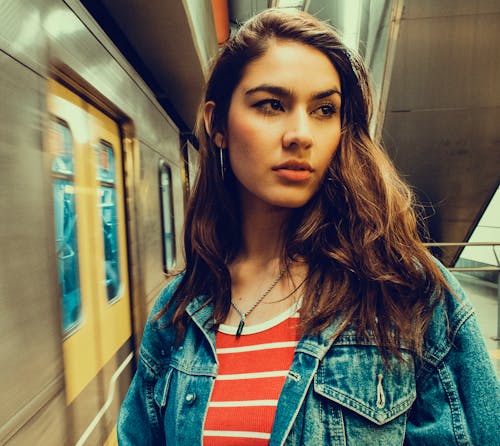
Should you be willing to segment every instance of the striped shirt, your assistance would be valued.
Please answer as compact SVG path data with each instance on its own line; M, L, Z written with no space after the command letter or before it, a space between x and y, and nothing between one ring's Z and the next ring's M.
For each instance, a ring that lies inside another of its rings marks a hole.
M299 339L297 326L298 320L297 305L293 305L289 310L264 323L245 327L241 336L236 338L236 327L221 325L216 336L216 346L219 368L212 393L204 426L203 446L261 446L268 445L280 393L293 360L294 351Z

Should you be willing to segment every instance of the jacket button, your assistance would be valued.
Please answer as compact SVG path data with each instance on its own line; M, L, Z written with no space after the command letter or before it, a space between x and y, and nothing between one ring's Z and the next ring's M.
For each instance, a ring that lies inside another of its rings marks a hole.
M185 401L189 404L193 404L196 398L196 394L194 393L188 393L185 398Z

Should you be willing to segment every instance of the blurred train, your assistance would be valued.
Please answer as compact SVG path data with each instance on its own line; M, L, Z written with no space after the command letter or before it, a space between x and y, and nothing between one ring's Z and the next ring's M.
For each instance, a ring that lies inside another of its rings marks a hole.
M134 355L150 306L171 273L183 267L180 237L186 199L197 160L195 149L156 100L152 93L79 2L48 0L42 2L21 1L0 1L0 117L1 257L0 308L1 357L0 386L3 401L0 407L0 445L116 445L115 427L118 411L134 370Z

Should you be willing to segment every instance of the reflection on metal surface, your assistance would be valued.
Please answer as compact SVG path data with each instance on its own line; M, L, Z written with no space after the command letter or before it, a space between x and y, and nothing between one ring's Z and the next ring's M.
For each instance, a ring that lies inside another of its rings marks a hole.
M278 8L283 10L287 10L292 12L297 11L307 11L308 7L310 3L310 0L268 0L268 7L273 8Z
M26 14L26 18L22 21L20 29L18 31L17 37L13 44L13 48L18 51L23 52L27 48L33 45L40 37L40 25L41 27L40 12L36 9L31 11Z
M358 50L360 42L361 11L361 0L351 0L349 3L349 8L344 8L343 21L343 32L342 32L344 43L350 48L356 51Z
M44 27L48 33L52 34L56 38L58 38L68 34L71 34L82 29L82 25L81 23L72 11L63 9L56 9L48 14L44 22Z

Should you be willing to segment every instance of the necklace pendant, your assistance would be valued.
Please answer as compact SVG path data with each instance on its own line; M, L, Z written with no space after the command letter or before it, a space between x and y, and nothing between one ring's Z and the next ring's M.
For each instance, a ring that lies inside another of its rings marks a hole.
M245 323L244 319L242 318L238 326L236 333L236 338L239 338L243 330Z
M241 319L236 332L236 338L239 338L243 330L245 324L246 316L250 314L264 299L268 295L283 276L285 272L284 268L269 287L260 297L253 305L250 309L243 313L238 307L236 303L231 299L230 303L235 310L240 315Z

